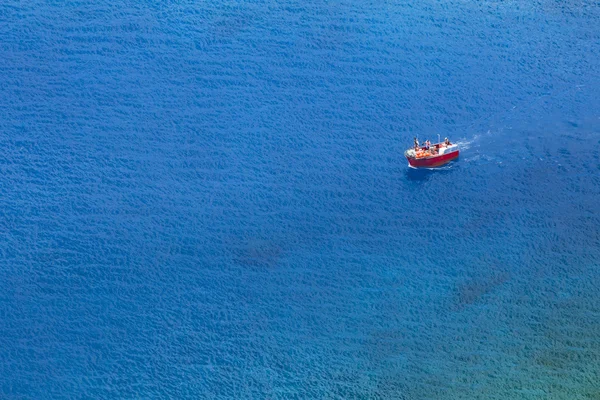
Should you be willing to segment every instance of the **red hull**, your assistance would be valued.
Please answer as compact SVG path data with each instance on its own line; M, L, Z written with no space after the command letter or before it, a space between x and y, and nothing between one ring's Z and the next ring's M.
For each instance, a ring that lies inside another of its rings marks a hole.
M434 156L423 158L417 158L407 157L410 166L416 168L431 168L440 166L445 164L459 157L459 150L438 156Z

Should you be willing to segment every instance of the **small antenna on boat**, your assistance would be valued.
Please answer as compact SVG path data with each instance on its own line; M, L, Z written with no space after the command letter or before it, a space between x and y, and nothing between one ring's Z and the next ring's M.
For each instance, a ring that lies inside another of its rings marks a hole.
M441 143L441 138L439 132L438 135L438 143Z

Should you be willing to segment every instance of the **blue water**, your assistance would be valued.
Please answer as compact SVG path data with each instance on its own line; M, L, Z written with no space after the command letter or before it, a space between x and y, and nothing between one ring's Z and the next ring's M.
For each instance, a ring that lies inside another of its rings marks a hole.
M98 1L3 1L0 8L0 398L405 399L598 399L600 392L600 4L588 1L430 1L417 2L313 1ZM435 140L438 133L462 145L461 159L437 171L410 170L402 154L415 136Z

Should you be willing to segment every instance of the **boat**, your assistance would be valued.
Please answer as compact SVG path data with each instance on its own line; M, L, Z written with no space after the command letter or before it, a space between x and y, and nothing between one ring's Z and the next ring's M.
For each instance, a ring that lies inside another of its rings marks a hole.
M442 166L459 157L459 149L457 143L452 143L447 139L441 142L430 145L420 146L417 140L415 138L415 145L413 149L406 150L404 154L408 161L410 167L417 168L432 168Z

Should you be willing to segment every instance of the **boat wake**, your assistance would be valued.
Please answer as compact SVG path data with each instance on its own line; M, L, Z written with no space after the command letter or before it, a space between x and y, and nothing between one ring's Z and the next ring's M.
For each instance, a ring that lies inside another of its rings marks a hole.
M460 139L454 142L459 146L459 147L461 151L468 150L474 143L478 141L480 135L474 135L473 137L469 139L465 138Z

